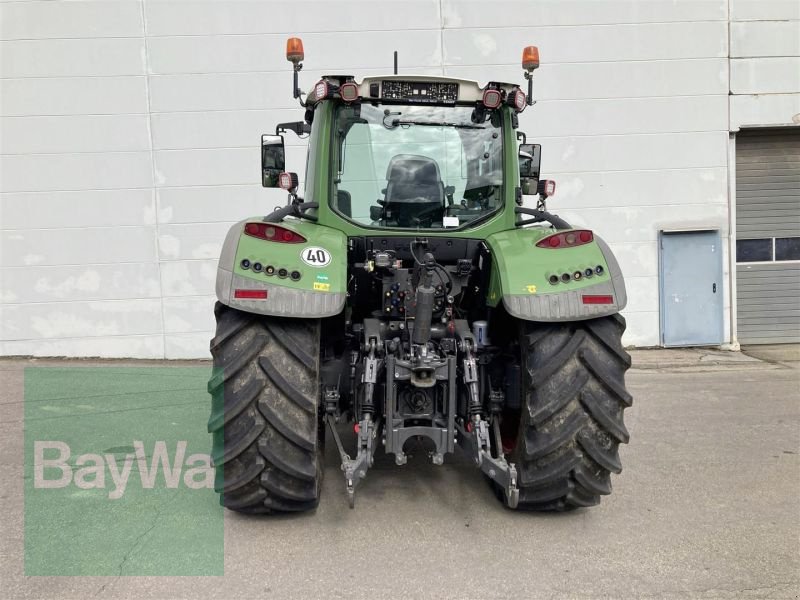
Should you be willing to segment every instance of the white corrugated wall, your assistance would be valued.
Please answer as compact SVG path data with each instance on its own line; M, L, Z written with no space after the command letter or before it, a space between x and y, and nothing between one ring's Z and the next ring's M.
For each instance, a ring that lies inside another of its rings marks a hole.
M657 230L679 226L719 227L728 236L728 168L729 88L743 96L731 100L731 114L776 113L776 109L753 108L759 90L781 92L772 102L789 111L800 91L797 47L774 40L799 35L783 23L797 2L726 0L632 0L481 2L454 0L384 1L98 0L0 1L0 302L0 354L160 357L206 357L211 329L215 260L228 225L245 216L265 213L284 200L282 193L259 187L259 134L303 115L291 98L291 71L283 56L286 36L302 36L307 56L301 78L305 88L324 72L347 72L359 76L391 71L392 51L399 50L401 72L522 81L519 59L523 45L538 44L543 62L534 82L537 105L523 114L522 129L543 146L543 173L559 182L551 207L578 225L589 225L607 239L618 256L629 286L627 344L656 345L659 337ZM729 48L761 48L751 37L763 38L775 57L729 62ZM290 167L303 173L304 148L288 135ZM774 11L776 22L751 31L746 15ZM740 21L728 26L729 11Z

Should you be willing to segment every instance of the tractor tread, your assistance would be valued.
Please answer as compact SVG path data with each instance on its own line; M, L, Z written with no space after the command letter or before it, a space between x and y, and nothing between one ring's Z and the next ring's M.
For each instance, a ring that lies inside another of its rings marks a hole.
M245 463L244 467L233 473L231 467L226 467L230 474L226 481L224 477L215 479L215 491L219 493L229 493L241 488L252 481L264 470L266 463L260 455L256 455L251 461Z
M320 340L319 320L267 317L247 313L216 303L217 332L211 343L214 371L208 386L212 396L212 408L208 428L213 434L212 461L216 468L215 489L220 495L220 503L231 510L251 514L309 511L318 505L322 476L318 410L318 352Z
M280 370L273 364L273 361L263 356L259 358L260 366L275 386L277 388L293 402L309 413L314 413L316 409L316 399L307 397L298 389L284 377Z
M212 395L212 412L208 424L208 431L212 432L217 430L244 411L260 393L264 386L263 381L253 377L237 390L230 387L227 389L223 388Z
M593 394L591 390L583 390L580 394L580 400L581 404L585 410L599 425L616 439L619 443L628 443L630 436L622 420L614 417Z
M610 474L620 472L622 468L618 451L619 443L628 443L629 435L623 421L623 410L632 405L632 398L625 387L624 376L632 361L620 342L626 323L620 315L562 324L526 322L520 337L523 385L523 406L520 413L520 426L515 447L508 456L509 461L516 464L520 489L518 508L524 510L549 511L565 511L599 504L601 496L612 493Z
M559 428L552 432L543 432L536 434L531 430L526 431L524 441L524 451L526 459L533 460L543 457L550 453L554 450L565 445L577 432L583 428L589 418L580 411L575 411L568 415Z
M314 369L316 358L310 354L298 343L296 339L289 334L284 327L277 323L271 322L265 325L274 338L299 361L309 369Z

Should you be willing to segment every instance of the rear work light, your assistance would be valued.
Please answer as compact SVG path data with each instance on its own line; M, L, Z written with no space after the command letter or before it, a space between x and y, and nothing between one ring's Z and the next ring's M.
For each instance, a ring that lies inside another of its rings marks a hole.
M511 106L515 108L516 112L522 112L526 106L527 100L525 93L521 90L517 88L510 93L507 98L507 103Z
M359 97L359 93L358 86L353 82L348 82L343 84L342 84L339 90L340 96L343 101L349 103L355 101Z
M269 223L257 222L250 222L245 225L244 229L244 233L250 236L269 241L284 243L304 243L308 240L302 236L286 228Z
M537 193L544 196L546 199L554 195L556 190L556 182L553 180L539 180L537 188Z
M239 299L267 300L268 295L268 290L252 289L234 289L234 298Z
M289 191L294 189L298 187L299 183L298 177L296 173L290 172L283 172L279 174L279 188Z
M563 248L574 247L586 244L593 241L593 233L589 230L573 230L575 231L561 232L546 237L537 242L536 246L540 248Z
M613 296L609 295L582 295L582 303L588 305L609 304L613 304L614 302Z
M484 91L483 96L482 102L485 107L489 109L494 109L500 106L502 100L502 96L500 91L496 89L488 89Z
M327 98L331 90L331 86L326 81L322 80L315 85L314 92L315 97L317 101Z

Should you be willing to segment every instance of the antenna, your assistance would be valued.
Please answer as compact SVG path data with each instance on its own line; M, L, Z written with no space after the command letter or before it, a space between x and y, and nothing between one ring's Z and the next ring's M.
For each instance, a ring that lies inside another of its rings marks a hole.
M397 75L398 73L398 51L394 50L394 74Z

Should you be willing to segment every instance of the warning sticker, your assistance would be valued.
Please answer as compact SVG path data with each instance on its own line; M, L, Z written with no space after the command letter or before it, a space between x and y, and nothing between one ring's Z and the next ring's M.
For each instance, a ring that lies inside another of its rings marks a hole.
M330 291L330 284L326 283L314 282L313 285L313 289L319 291Z

